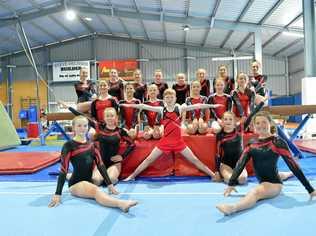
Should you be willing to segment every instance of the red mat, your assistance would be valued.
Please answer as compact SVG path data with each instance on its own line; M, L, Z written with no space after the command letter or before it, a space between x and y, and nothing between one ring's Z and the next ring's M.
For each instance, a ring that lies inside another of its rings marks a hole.
M305 151L309 152L314 153L316 154L316 140L294 140L294 144L300 149L303 151Z
M196 169L196 167L186 160L179 154L176 154L173 158L173 154L167 154L169 155L164 154L160 157L139 175L146 177L154 177L175 175L178 176L205 176L204 173ZM215 170L216 137L212 134L202 135L189 135L183 134L184 141L191 149L200 160L212 170ZM131 174L137 167L150 153L157 143L158 141L154 140L146 141L142 139L136 140L136 148L123 162L122 167L121 178L124 178ZM254 172L252 166L252 160L246 166L249 176L254 175ZM249 132L244 135L244 144L246 144L250 138L255 136Z
M59 161L60 157L60 152L0 152L0 174L21 174L32 173L44 168L55 163Z

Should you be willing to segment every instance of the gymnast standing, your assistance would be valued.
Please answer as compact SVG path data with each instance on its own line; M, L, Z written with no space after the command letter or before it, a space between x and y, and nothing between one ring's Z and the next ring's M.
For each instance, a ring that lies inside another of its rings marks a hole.
M119 194L113 185L108 175L105 167L103 163L98 150L94 147L93 143L89 143L86 138L86 136L88 129L88 120L83 116L78 116L73 119L74 138L64 144L61 153L61 170L58 179L56 191L48 207L53 207L58 206L61 202L61 197L62 191L66 178L66 176L70 162L73 167L73 173L68 183L70 193L74 196L82 198L88 198L95 199L97 203L104 206L120 208L123 212L128 212L129 208L135 206L138 202L131 200L122 200L114 198L105 193L92 183L92 171L95 164L102 175L107 186L110 194Z
M217 78L220 78L224 80L225 84L224 93L229 94L235 89L235 83L234 78L229 77L228 74L228 66L223 64L218 67L218 73ZM216 92L215 85L215 83L217 79L214 79L213 82L213 87L214 93Z
M163 75L161 70L157 69L156 71L155 69L154 76L154 82L152 82L153 85L154 83L157 87L159 91L159 93L158 98L161 99L163 98L163 94L166 89L168 88L168 85L165 81L164 83Z
M136 139L139 129L139 110L135 108L120 106L120 124L121 127L126 129L129 135L132 139ZM134 87L132 83L128 83L126 84L125 85L125 99L120 101L119 102L120 105L123 104L139 104L141 103L139 99L134 98L134 91L135 93Z
M250 76L250 87L252 87L256 93L257 94L263 97L266 97L267 95L266 84L267 80L267 76L265 75L260 74L260 64L258 61L254 61L251 65L252 71L252 76Z
M233 91L232 92L232 98L234 103L233 110L234 114L235 113L236 117L240 118L249 116L250 113L254 110L255 104L255 100L256 96L255 92L247 87L248 81L249 80L247 75L246 74L242 72L238 74L237 79L237 88Z
M104 80L100 80L99 82L98 89L98 98L91 103L91 108L90 106L91 111L91 115L96 121L100 122L104 122L104 110L109 107L112 107L118 110L118 102L116 98L109 95L108 90L109 92L109 87L108 82Z
M196 72L196 80L200 81L201 87L200 95L207 97L210 95L211 88L210 87L210 83L209 79L206 78L206 70L202 68L199 68Z
M140 100L142 103L146 100L147 96L147 86L146 84L142 82L142 74L140 69L136 69L133 74L134 86L134 91L135 89L134 96L135 98Z
M176 92L177 101L175 102L181 105L184 103L185 103L186 99L190 94L190 87L186 82L186 77L184 73L178 73L176 76L176 82L172 87Z
M208 126L207 122L209 118L209 110L207 109L202 109L198 106L197 109L186 112L186 121L187 125L186 130L187 133L193 135L198 133L201 134L206 134L207 132ZM187 97L185 104L189 106L191 105L198 104L203 104L207 103L207 97L200 95L201 87L201 83L197 80L191 82L191 92L189 97Z
M143 110L141 113L144 120L146 124L144 127L143 137L146 141L152 138L155 139L160 139L162 135L163 129L162 131L162 127L160 124L160 118L161 118L158 113L158 112L147 110ZM152 84L148 86L148 100L143 103L149 106L163 106L163 101L157 98L159 93L158 87L154 84Z
M185 158L197 167L197 168L213 178L215 178L215 174L196 157L190 149L190 148L186 146L181 135L181 113L185 111L196 109L198 107L202 109L207 109L211 107L218 106L216 105L202 104L198 104L189 106L176 104L176 92L172 89L167 89L164 93L164 107L156 107L148 106L144 104L136 105L127 104L123 104L123 106L132 106L141 109L147 110L151 110L162 114L162 123L164 128L164 132L163 136L159 141L158 145L154 148L147 158L142 162L130 176L125 179L125 181L132 180L158 158L161 154L171 152L178 152L182 154Z
M119 101L123 99L124 97L124 91L123 84L123 80L118 77L118 73L117 69L114 69L114 68L110 70L110 78L108 82L109 86L109 94L116 98Z
M93 100L97 97L96 92L95 84L89 79L88 69L84 67L83 66L80 70L80 81L75 83L74 85L77 96L77 107L79 111L84 112L88 112L90 109L90 105L92 100Z
M253 207L257 201L265 199L273 198L279 195L282 189L282 181L278 172L277 163L280 156L281 156L292 172L300 181L304 186L310 195L311 199L316 196L316 192L304 175L299 166L293 158L285 141L279 137L272 134L271 132L272 118L267 112L260 112L253 118L255 132L258 136L258 138L251 140L245 148L238 162L228 183L229 187L224 191L224 196L229 196L232 191L236 191L234 187L238 182L238 178L249 160L252 159L253 161L254 168L259 184L247 193L245 197L241 198L237 203L231 204L220 204L216 206L223 214L227 215Z
M231 96L225 93L224 94L225 87L226 89L225 82L222 78L218 77L219 78L216 78L214 83L215 93L210 95L207 102L209 104L221 104L222 106L216 108L212 108L210 109L211 115L214 120L211 125L212 129L215 133L219 132L220 126L222 124L222 120L221 119L226 111L231 111L232 105L232 100Z

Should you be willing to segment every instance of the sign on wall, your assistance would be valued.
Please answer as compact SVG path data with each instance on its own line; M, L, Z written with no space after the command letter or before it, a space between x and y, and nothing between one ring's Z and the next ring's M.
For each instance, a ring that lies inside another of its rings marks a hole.
M88 61L69 61L65 62L54 62L53 65L53 81L59 82L70 81L78 81L80 78L80 70L83 66L84 67L88 70L89 79L90 77L90 62Z
M138 68L138 62L134 59L131 59L127 60L107 60L99 61L99 75L100 79L107 79L109 78L110 70L113 68L117 69L119 77L127 81L132 79L133 74L134 70Z

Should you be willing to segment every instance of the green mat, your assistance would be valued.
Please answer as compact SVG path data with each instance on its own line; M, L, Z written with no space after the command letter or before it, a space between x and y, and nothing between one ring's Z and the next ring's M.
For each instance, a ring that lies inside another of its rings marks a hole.
M0 150L5 149L16 146L21 144L21 142L14 126L3 105L1 101L0 104Z

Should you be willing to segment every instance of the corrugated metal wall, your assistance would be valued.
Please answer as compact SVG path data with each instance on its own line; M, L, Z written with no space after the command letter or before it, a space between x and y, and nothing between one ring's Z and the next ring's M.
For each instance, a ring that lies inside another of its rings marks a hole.
M302 93L301 92L301 83L302 77L303 79L305 75L304 66L304 52L289 58L289 80L290 94Z
M164 73L165 78L169 84L174 83L176 73L185 72L187 67L190 80L195 79L195 71L199 68L206 68L210 78L215 78L218 66L224 63L217 61L212 61L212 57L223 56L229 56L230 52L224 53L188 49L188 50L178 47L159 46L148 43L141 43L124 40L119 40L107 39L103 37L88 38L65 43L65 44L53 46L47 49L43 49L34 53L35 59L39 64L39 68L42 73L43 77L47 79L56 97L49 95L49 101L61 99L68 101L74 101L76 97L71 83L52 83L52 71L51 66L46 65L56 61L83 60L91 60L91 75L92 79L96 79L96 72L93 61L105 59L119 59L146 58L150 60L145 62L140 62L140 67L147 82L152 81L153 77L153 73L155 69L162 69ZM279 95L286 95L285 60L277 58L264 57L263 66L263 73L269 76L268 87L273 88L273 93ZM34 73L25 56L21 54L10 57L9 63L17 66L14 73L14 80L30 80L35 79ZM238 61L238 71L250 72L250 61ZM298 89L297 84L291 83L290 87L292 93ZM229 68L229 72L232 77L232 62L224 62ZM185 60L185 56L192 58Z

